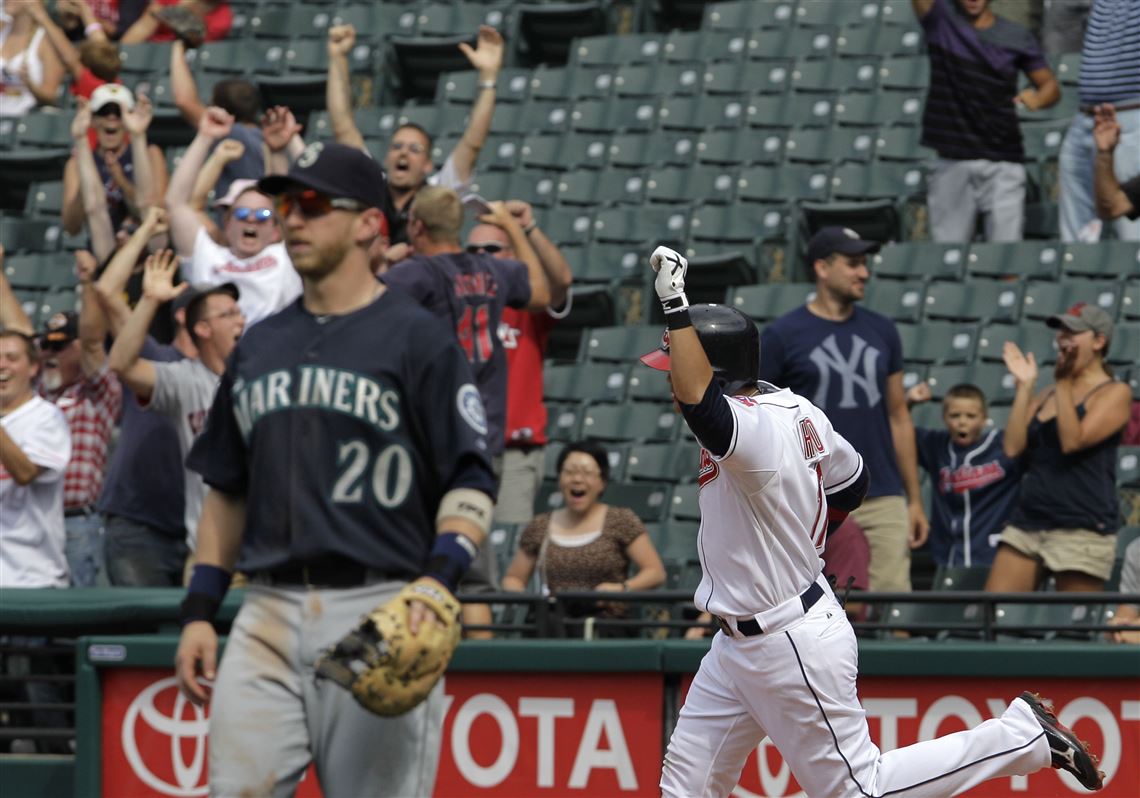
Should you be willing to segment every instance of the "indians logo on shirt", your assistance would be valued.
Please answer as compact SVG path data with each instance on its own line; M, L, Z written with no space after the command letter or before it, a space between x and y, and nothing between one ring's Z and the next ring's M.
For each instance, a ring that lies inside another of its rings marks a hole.
M719 474L719 466L706 449L702 448L700 454L700 461L698 473L698 485L702 488L710 482L717 478Z
M997 461L987 463L975 466L971 465L965 465L953 470L947 467L941 468L939 472L939 492L944 494L951 493L961 494L990 485L1004 478L1006 473Z

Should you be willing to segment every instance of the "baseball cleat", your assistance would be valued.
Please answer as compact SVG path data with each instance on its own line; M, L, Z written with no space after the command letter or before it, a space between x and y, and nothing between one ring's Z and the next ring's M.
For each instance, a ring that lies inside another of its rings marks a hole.
M1041 698L1038 694L1026 691L1019 697L1029 705L1043 729L1051 750L1052 767L1070 772L1088 790L1098 790L1103 787L1104 773L1098 770L1099 759L1088 750L1088 745L1077 738L1074 733L1059 721L1050 703Z

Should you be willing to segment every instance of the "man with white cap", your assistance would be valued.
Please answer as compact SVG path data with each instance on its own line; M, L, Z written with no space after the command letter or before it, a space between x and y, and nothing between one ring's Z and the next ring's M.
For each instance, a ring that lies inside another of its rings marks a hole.
M167 172L165 156L159 146L147 143L146 132L154 115L149 101L142 95L137 100L130 90L123 85L107 83L95 89L85 109L81 104L76 116L89 117L90 126L95 132L95 143L91 147L99 177L103 184L113 232L117 231L129 216L141 218L146 208L160 202L166 186ZM65 166L61 217L64 230L70 235L76 234L83 228L88 210L81 191L79 154L76 150ZM87 146L86 125L79 124L83 128L75 138L76 147Z
M253 324L287 306L301 294L301 283L282 241L280 225L270 198L258 191L253 181L234 181L219 204L225 204L227 209L222 221L221 235L225 245L214 242L209 233L210 225L204 211L195 208L191 202L193 187L213 144L227 135L233 125L233 117L220 108L210 107L201 118L198 134L187 149L174 173L166 196L173 244L182 261L183 275L190 283L216 285L233 282L240 290L240 307L249 325Z

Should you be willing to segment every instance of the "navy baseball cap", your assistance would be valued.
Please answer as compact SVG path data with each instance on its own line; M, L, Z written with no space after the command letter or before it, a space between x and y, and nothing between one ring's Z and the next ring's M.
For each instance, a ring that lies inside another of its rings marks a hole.
M806 261L809 267L817 260L824 259L835 253L850 255L862 255L878 252L881 246L878 242L861 239L858 233L849 228L834 226L829 226L820 229L813 235L808 244L806 256Z
M40 334L41 343L46 344L65 345L78 338L78 314L72 311L62 311L54 314L49 318Z
M280 194L295 188L314 190L331 198L353 199L367 207L383 208L386 201L387 183L383 169L371 156L361 149L334 142L314 142L307 146L285 175L277 175L261 178L256 189L268 195Z

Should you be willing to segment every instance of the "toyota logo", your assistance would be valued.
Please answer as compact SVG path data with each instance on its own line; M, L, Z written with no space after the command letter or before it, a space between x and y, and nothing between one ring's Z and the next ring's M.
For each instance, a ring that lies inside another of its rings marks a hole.
M124 716L121 733L124 753L135 774L148 786L164 795L182 798L207 795L208 787L205 781L208 719L204 708L197 707L187 701L178 688L177 679L172 677L157 681L138 694L131 703ZM154 773L143 760L136 737L136 724L140 721L155 732L169 738L171 762L175 783L169 783ZM159 708L156 700L161 693L172 689L175 694L172 712L168 716ZM192 742L193 753L189 763L184 760L183 740ZM186 717L188 708L192 716Z

